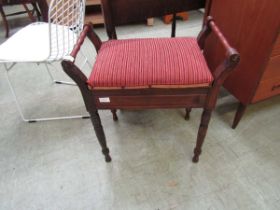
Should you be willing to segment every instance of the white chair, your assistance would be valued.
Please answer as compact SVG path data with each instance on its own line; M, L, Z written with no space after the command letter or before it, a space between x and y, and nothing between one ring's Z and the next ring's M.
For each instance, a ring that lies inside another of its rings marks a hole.
M70 54L74 47L80 34L82 31L84 22L85 6L85 0L52 0L49 7L49 22L38 22L30 24L17 32L0 46L0 62L3 63L6 69L8 82L16 103L19 112L23 120L27 122L32 122L62 119L85 118L88 116L80 116L82 115L72 116L56 117L27 119L24 115L11 82L9 75L9 72L16 63L30 63L39 64L44 63L51 78L56 83L73 85L73 83L55 80L50 71L49 66L55 67L52 63L64 60L74 61L74 59ZM85 56L84 65L85 63L89 64Z

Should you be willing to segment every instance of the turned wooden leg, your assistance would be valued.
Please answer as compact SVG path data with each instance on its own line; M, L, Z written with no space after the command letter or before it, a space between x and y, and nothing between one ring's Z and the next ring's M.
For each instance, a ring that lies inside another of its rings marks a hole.
M201 149L202 146L207 132L208 126L211 116L211 114L212 110L208 110L204 109L201 119L200 127L199 128L197 138L196 146L194 150L194 155L192 160L195 164L196 163L199 161L199 155L200 155L202 150Z
M32 22L35 22L36 20L32 13L32 11L30 11L26 4L23 4L23 6L27 13L29 18Z
M41 18L40 19L41 15L41 14L36 3L32 2L34 3L31 3L35 11L37 16L37 20L40 20Z
M247 106L242 104L243 103L239 103L238 109L237 109L234 120L232 126L232 127L234 130L237 126L243 115L245 111Z
M102 148L102 153L104 154L106 163L111 161L111 158L109 154L109 150L106 143L106 139L103 128L101 122L100 117L97 110L95 111L90 113L92 123L94 127L95 132L99 142Z
M8 38L9 36L9 26L7 21L6 16L5 14L2 6L0 6L0 11L2 18L5 30L6 30L6 34L5 37Z
M190 116L191 108L186 108L185 111L186 112L185 116L185 120L189 120L190 118Z
M47 1L40 0L36 2L38 6L41 16L43 22L48 22L48 9L49 7L47 2L49 1Z
M112 109L111 111L113 116L113 120L116 121L118 121L118 117L116 113L118 111L116 109Z

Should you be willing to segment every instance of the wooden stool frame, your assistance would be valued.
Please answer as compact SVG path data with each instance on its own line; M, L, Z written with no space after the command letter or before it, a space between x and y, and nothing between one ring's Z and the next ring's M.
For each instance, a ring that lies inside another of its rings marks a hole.
M171 88L157 88L135 89L108 89L102 90L90 88L87 83L88 79L76 65L74 62L63 60L62 65L64 70L77 84L82 94L87 111L90 113L92 123L97 137L102 149L106 162L110 162L111 158L108 149L104 132L98 112L99 109L108 109L112 111L114 120L117 120L116 109L146 109L169 108L186 108L186 119L188 119L191 108L203 108L203 111L197 137L197 141L194 151L193 162L198 162L202 149L201 149L205 138L212 111L215 107L219 91L224 81L238 63L240 59L239 55L234 48L231 47L211 17L208 17L204 24L203 28L197 39L198 44L201 50L204 49L205 40L212 31L218 38L225 50L225 58L217 68L211 71L215 81L207 87ZM90 39L98 53L102 43L100 39L93 30L93 24L86 24L82 33L71 55L75 58L86 36ZM113 24L106 28L110 38L116 38L115 28ZM110 103L100 103L99 98L110 98ZM104 10L108 25L108 19L106 9ZM103 8L109 5L103 4ZM104 0L103 3L108 2Z

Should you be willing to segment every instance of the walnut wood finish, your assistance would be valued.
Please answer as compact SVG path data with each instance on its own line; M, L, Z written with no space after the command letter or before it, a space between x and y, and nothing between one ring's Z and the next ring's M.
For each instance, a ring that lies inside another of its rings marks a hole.
M242 117L246 110L246 106L241 103L239 103L238 109L235 116L232 126L232 127L234 130L237 126Z
M47 0L0 0L0 4L2 2L3 5L8 5L23 4L27 4L31 3L34 7L36 5L35 9L38 15L39 12L41 14L38 16L41 16L43 21L46 22L48 22L48 5ZM37 7L38 4L38 9Z
M165 15L163 18L163 20L165 24L169 24L173 21L174 17L174 16L173 14L168 14L170 15ZM179 12L178 14L177 12L175 17L178 18L180 18L185 21L188 20L188 13L186 12Z
M195 164L196 163L199 161L199 155L201 154L202 150L202 146L207 132L208 126L211 116L212 110L210 109L204 109L201 119L201 121L198 133L197 139L196 146L194 150L194 155L192 160Z
M48 22L48 5L47 0L38 0L35 2L37 2L39 9L41 13L42 19L44 22Z
M204 110L201 119L200 127L198 133L196 146L194 152L193 162L198 162L202 147L206 134L211 115L211 111L215 108L218 93L221 86L226 78L232 71L239 61L239 54L231 47L210 16L207 20L198 39L202 51L206 45L204 45L207 34L212 32L217 36L223 47L225 52L225 58L217 68L213 70L214 81L210 86L182 88L163 88L121 89L92 89L87 86L87 78L77 66L72 61L63 61L62 64L64 70L77 84L82 94L87 111L91 114L92 122L103 153L107 162L111 160L107 146L105 136L97 110L100 109L106 109L111 110L116 121L117 120L116 109L142 109L165 108L186 108L187 116L192 108L203 108ZM94 32L91 24L86 24L78 42L71 55L75 58L86 36L86 34L95 46L97 52L102 44L100 40ZM111 25L107 30L110 38L115 37L115 25ZM104 12L108 27L108 22L113 23L112 19L107 17L112 13L105 9ZM98 99L102 97L110 97L110 103L100 103ZM109 9L109 1L103 0L103 7ZM123 14L121 19L123 22L125 14ZM111 2L117 2L116 0ZM121 6L126 8L124 5ZM177 4L172 5L176 6Z
M207 0L206 6L205 19L209 14L213 17L215 21L229 41L240 53L242 59L236 70L228 78L224 83L224 87L239 100L243 107L280 94L280 79L280 62L276 60L280 57L280 17L279 12L280 4L280 0L245 0ZM220 51L220 46L211 34L209 37L205 53L209 59L208 63L211 69L215 65L222 59L224 54ZM244 112L243 109L238 108L234 122L232 127L236 127Z
M110 18L115 25L124 24L131 22L139 21L144 20L150 17L157 17L186 11L200 8L204 7L205 1L203 0L175 0L177 1L171 0L131 0L101 0L105 12L107 17L106 19ZM109 8L110 14L106 12Z
M91 117L92 124L93 124L96 135L102 149L102 153L104 154L106 163L111 161L111 158L109 154L109 150L106 143L106 139L103 128L101 122L100 117L97 110L91 110L93 111L89 112Z
M118 121L117 112L116 114L117 110L116 109L112 109L111 111L113 116L113 120L116 121Z
M9 26L8 21L6 17L11 16L18 15L26 13L32 22L34 22L37 20L36 19L33 14L34 14L35 11L38 18L39 19L42 15L42 20L46 22L48 21L48 5L46 1L47 0L0 0L0 14L1 14L4 26L6 32L5 37L8 38L9 36ZM15 13L6 14L3 9L4 8L2 7L7 5L22 5L24 9L24 11L15 12ZM27 4L31 4L33 8L33 11L30 10L27 6Z
M185 116L185 120L189 120L190 118L191 108L185 108L185 113L186 111Z
M6 33L5 36L7 39L9 36L9 27L8 22L6 18L6 15L3 9L3 7L4 6L0 5L0 11L2 18L2 19Z
M115 28L116 25L120 25L135 22L146 20L148 18L153 17L157 17L186 11L200 8L204 7L205 0L175 0L177 1L171 0L139 0L101 0L103 12L105 17L105 22L107 33L110 39L117 39Z
M36 19L33 14L35 11L39 19L40 14L35 1L12 1L0 0L0 12L4 26L6 32L5 37L8 38L9 36L9 26L8 21L6 17L11 16L19 15L27 13L28 16L31 21L35 23ZM7 14L4 11L3 6L12 5L22 5L24 9L24 11L20 11ZM27 4L31 4L33 8L33 10L30 10L27 6Z

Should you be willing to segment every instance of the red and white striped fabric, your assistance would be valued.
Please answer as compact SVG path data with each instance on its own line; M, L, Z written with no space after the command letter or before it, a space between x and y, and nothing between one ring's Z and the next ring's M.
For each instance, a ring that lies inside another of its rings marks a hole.
M126 88L170 86L170 87L187 86L207 86L212 82L213 78L195 38L150 38L147 39L110 40L102 44L102 46L99 52L92 72L87 83L93 88Z

